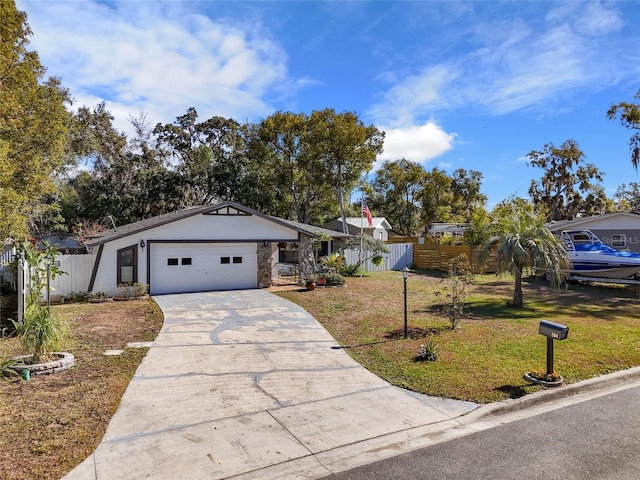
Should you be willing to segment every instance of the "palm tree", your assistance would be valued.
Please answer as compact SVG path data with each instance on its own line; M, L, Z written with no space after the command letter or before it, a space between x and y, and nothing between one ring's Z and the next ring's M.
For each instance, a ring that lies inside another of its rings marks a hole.
M512 204L510 209L502 209L500 214L494 215L485 230L486 238L482 251L483 258L494 251L497 255L498 264L501 271L511 271L515 277L515 285L512 306L519 308L523 308L522 277L524 268L529 267L543 268L548 270L553 280L558 284L561 280L569 262L566 252L562 245L544 225L544 216L533 211L533 205L525 206Z

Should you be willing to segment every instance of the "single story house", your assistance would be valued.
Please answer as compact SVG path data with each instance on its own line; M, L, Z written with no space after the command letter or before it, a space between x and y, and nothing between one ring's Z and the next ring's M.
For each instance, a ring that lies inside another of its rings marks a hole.
M562 230L589 230L599 237L602 242L614 248L622 250L629 250L635 252L640 253L640 214L632 212L615 212L599 215L586 217L582 217L571 220L566 220L549 222L545 226L553 233L559 235Z
M120 284L135 283L148 284L151 295L269 287L278 272L279 244L296 242L300 251L298 268L302 275L313 270L314 243L330 234L335 239L350 236L317 227L270 216L234 202L225 202L215 205L196 206L121 226L100 233L86 242L89 253L96 257L86 291L116 294Z
M371 236L375 239L381 240L384 242L388 241L389 232L393 229L385 217L372 217L372 226L369 226L367 219L364 217L346 217L347 228L350 235L358 235L361 231ZM343 223L341 218L339 218L324 224L324 227L331 230L339 232L343 232Z
M433 223L429 226L427 234L431 237L463 237L465 231L471 228L471 223L439 223L435 222L437 223Z

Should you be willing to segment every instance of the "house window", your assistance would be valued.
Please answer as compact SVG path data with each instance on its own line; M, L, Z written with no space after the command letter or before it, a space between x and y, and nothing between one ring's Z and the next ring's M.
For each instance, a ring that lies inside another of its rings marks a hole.
M137 282L137 245L124 248L117 251L117 284L129 284Z
M192 265L192 258L190 257L185 257L187 258L182 258L181 261L182 265Z
M242 257L238 256L234 256L233 259L233 263L236 264L241 264L242 262Z
M177 266L178 264L178 258L168 258L167 261L167 265L170 266Z
M612 234L612 246L615 248L626 248L627 245L626 234Z
M221 257L221 264L230 264L230 257Z

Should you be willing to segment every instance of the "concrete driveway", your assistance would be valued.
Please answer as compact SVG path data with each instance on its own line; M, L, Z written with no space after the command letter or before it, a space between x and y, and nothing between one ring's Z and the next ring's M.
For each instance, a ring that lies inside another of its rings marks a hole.
M248 290L160 296L154 298L164 312L164 325L127 389L101 443L94 454L64 478L68 480L163 479L213 479L234 478L253 479L318 478L467 433L456 418L475 409L476 404L418 395L392 386L364 369L345 352L316 320L300 307L263 290Z

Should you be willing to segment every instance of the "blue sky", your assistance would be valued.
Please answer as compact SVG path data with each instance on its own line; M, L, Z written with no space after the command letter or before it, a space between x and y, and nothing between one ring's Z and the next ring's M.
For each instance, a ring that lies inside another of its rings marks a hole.
M484 175L482 190L489 198L489 207L511 195L528 196L529 183L542 177L542 171L526 165L525 155L550 143L558 146L571 137L577 141L587 159L606 174L603 183L610 197L621 183L640 182L640 176L631 166L628 145L631 132L605 117L608 107L621 101L631 101L640 87L640 2L436 1L325 1L258 1L66 1L16 0L18 9L27 12L32 31L31 48L38 52L50 75L60 76L79 105L94 105L105 99L119 129L129 132L128 117L145 113L153 124L171 122L190 107L196 107L201 120L217 115L253 122L279 111L306 112L326 108L357 112L362 120L386 132L385 149L378 161L406 158L420 163L428 170L438 166L450 173L459 168L478 170Z

